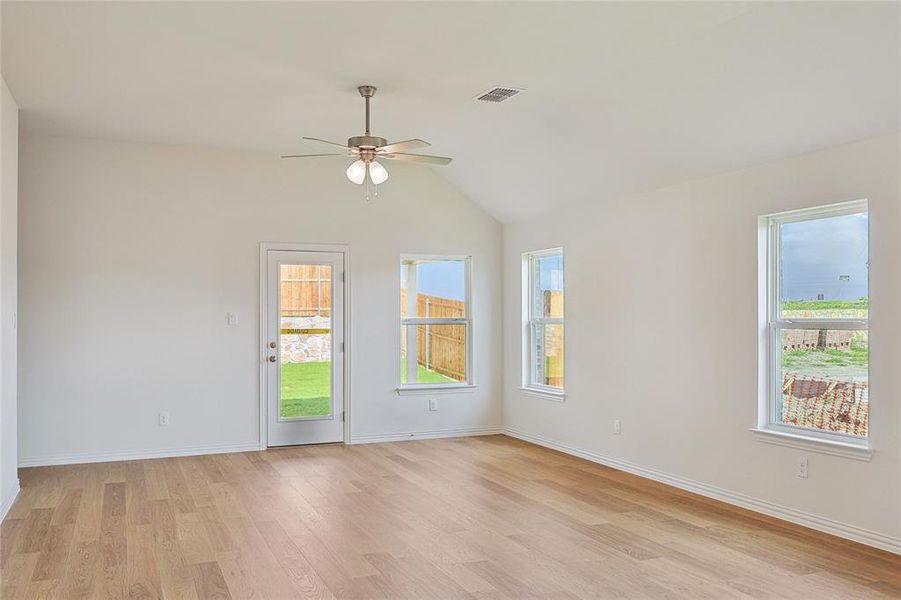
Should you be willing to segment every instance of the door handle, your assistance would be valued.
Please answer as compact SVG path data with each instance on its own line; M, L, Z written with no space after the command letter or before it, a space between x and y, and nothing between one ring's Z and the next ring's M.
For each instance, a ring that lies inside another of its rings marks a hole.
M277 361L277 357L273 355L271 355L268 357L268 361L272 363L274 363Z

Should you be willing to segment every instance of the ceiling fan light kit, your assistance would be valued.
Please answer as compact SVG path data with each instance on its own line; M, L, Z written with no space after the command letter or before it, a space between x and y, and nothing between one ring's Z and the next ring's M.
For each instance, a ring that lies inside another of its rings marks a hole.
M357 160L349 165L346 171L346 174L349 180L354 183L360 185L364 182L367 172L367 164L362 160Z
M382 164L377 161L371 161L369 165L368 173L371 181L376 185L383 183L388 179L388 171Z
M369 190L370 184L377 186L387 181L389 175L387 170L379 160L396 160L408 162L444 165L451 163L451 158L427 155L411 154L405 151L431 146L422 139L413 139L389 144L385 138L372 135L370 129L370 100L376 93L376 86L362 85L357 88L365 103L365 131L363 135L350 137L346 145L316 138L304 137L303 139L331 145L343 149L341 153L298 155L285 155L281 158L302 158L326 156L348 156L356 159L346 168L346 176L353 183L359 185L366 184L366 199L370 197Z

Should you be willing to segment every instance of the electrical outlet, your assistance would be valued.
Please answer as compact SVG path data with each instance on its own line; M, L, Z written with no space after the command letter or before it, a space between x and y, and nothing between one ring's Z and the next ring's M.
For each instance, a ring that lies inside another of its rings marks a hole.
M163 411L159 413L159 426L169 426L170 416L168 411Z
M615 435L621 435L622 433L622 423L621 419L614 419L613 426L613 431Z
M808 457L800 457L797 462L796 476L800 478L808 478Z
M437 398L430 398L429 401L429 411L437 411L438 407Z
M236 312L228 312L227 315L227 324L233 326L238 324L238 313Z

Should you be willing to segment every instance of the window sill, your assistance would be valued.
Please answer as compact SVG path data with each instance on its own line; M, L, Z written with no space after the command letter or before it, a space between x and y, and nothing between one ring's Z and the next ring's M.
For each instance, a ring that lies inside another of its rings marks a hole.
M442 384L437 385L420 385L400 386L396 388L396 393L400 395L446 394L453 393L471 393L475 391L477 386L473 384Z
M558 392L542 389L524 386L519 389L522 393L533 396L559 402L565 401L566 395L564 391Z
M872 459L873 451L868 445L822 439L803 435L753 427L750 431L754 434L758 441L765 443L799 449L868 462Z

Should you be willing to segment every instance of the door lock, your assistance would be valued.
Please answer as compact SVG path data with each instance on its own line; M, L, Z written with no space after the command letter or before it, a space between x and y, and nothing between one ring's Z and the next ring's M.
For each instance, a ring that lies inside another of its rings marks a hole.
M268 357L268 361L272 363L274 363L277 361L277 357L273 355L271 355Z

